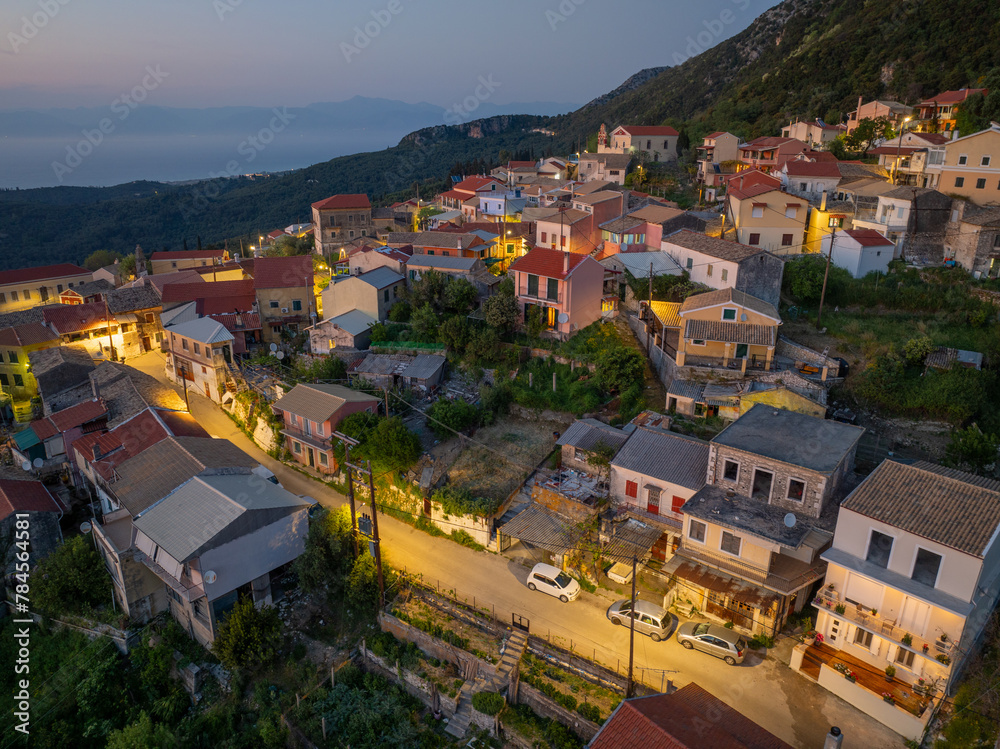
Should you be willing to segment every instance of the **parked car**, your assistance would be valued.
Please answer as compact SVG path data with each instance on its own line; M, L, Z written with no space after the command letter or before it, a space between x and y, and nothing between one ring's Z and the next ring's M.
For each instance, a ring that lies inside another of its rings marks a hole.
M735 665L743 662L744 657L747 647L745 640L738 633L719 625L704 623L686 622L678 628L676 638L685 649L698 649L721 658L729 665Z
M606 614L613 624L621 626L630 626L630 619L634 618L636 632L649 635L653 641L658 642L669 638L674 622L674 617L661 607L653 603L641 600L636 600L634 614L631 608L632 603L631 598L613 603Z
M540 563L534 566L527 579L527 586L531 591L538 590L558 598L565 603L575 599L579 596L581 589L579 583L563 571L551 565Z

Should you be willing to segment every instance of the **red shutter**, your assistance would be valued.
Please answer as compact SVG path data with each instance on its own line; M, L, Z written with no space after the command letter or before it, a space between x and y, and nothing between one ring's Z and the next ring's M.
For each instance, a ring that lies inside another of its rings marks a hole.
M760 241L760 233L751 233L749 236L749 240L748 244L754 246L759 245Z
M626 494L628 497L635 498L637 497L637 491L638 487L637 482L627 481L626 484Z
M672 497L671 508L672 513L680 513L682 507L685 503L686 500L683 498L676 495Z
M542 231L544 232L541 232L541 242L544 243L547 241L547 232Z

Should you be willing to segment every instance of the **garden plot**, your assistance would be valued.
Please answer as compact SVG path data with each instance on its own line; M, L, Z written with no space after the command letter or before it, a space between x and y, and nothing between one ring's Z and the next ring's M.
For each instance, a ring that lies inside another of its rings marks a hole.
M456 618L433 606L417 596L413 596L409 600L394 607L392 612L397 618L418 629L470 653L484 660L494 664L499 661L499 640L475 626Z
M522 659L520 680L538 689L566 709L576 711L584 717L599 724L610 715L621 701L622 695L584 679L548 663L544 660L525 653Z
M509 417L477 431L474 436L475 443L468 444L447 473L450 484L469 490L472 494L502 502L520 486L537 465L552 452L556 441L555 432L563 433L572 420L535 422Z

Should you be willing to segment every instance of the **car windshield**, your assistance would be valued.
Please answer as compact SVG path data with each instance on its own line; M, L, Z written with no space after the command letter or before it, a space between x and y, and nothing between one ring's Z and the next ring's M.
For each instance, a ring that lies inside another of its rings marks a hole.
M569 586L572 580L573 579L564 573L560 573L555 579L556 584L561 588L565 588Z
M698 624L694 630L693 634L697 635L701 635L707 633L710 625L706 623Z

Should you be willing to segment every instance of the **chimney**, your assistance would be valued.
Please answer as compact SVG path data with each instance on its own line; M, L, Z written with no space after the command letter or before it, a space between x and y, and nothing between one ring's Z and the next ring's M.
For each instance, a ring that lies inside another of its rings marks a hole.
M821 212L825 212L827 207L827 203L828 195L826 190L823 190L821 196L821 201L819 209Z
M843 743L843 736L841 730L836 726L832 726L825 738L823 749L840 749Z
M564 254L563 273L565 274L569 272L570 260L569 252L565 252Z

